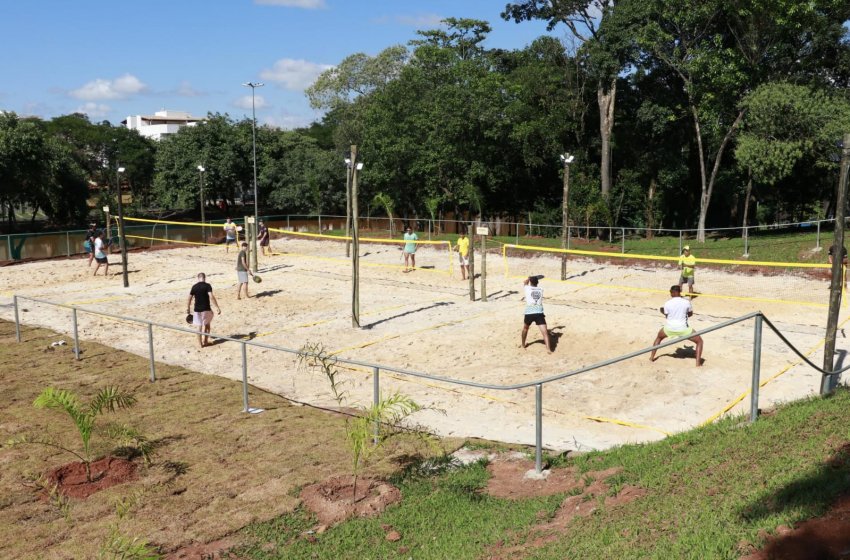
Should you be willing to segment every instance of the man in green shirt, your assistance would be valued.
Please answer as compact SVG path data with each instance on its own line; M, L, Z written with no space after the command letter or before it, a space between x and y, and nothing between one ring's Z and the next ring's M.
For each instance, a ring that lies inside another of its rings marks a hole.
M694 289L696 258L691 254L689 246L683 246L683 252L679 259L678 263L681 269L679 284L680 292L683 284L688 283L688 292L692 294L696 293Z

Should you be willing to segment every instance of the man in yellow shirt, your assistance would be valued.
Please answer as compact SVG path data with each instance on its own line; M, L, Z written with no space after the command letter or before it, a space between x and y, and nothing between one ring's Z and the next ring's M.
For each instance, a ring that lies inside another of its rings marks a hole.
M470 240L463 231L457 241L456 249L458 253L460 268L463 280L467 280L467 274L469 270L469 252Z
M681 271L679 282L679 290L686 282L688 285L688 292L691 294L696 293L694 289L696 258L691 254L689 246L683 246L683 252L678 261Z

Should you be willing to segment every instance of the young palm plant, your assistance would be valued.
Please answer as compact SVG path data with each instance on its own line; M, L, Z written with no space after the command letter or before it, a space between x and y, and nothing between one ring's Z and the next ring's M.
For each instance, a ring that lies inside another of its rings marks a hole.
M395 201L387 194L383 192L379 192L373 197L372 204L376 206L383 207L387 214L389 219L389 233L391 238L393 235L393 216Z
M84 405L76 394L70 391L51 388L47 388L35 399L33 406L40 409L50 409L64 411L71 419L77 429L82 441L82 451L80 452L69 447L45 440L31 440L26 443L37 443L57 448L76 456L85 466L87 482L92 482L90 465L92 461L91 438L94 432L97 417L106 412L113 412L117 409L124 409L133 406L136 402L135 397L131 394L113 387L108 387L99 391L88 405ZM124 427L124 429L111 429L108 436L117 439L133 439L138 443L145 444L144 439L131 429ZM140 449L145 456L148 449L146 445L139 445Z

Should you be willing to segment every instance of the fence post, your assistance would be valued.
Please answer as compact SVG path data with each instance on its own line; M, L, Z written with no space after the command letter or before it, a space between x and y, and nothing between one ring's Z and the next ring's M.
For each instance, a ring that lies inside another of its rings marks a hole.
M749 254L749 228L745 226L744 231L744 251L743 256L748 258Z
M518 245L519 245L519 227L520 225L517 221L516 225L515 236L515 244Z
M165 227L165 236L166 242L168 245L169 241L168 229L168 225L166 222Z
M373 367L373 404L376 408L380 401L380 392L379 369L378 367ZM380 421L376 418L374 427L373 444L377 445L379 440L380 428Z
M290 228L290 217L288 214L286 217L286 225L288 231Z
M8 260L13 260L12 251L11 239L11 235L6 235L7 240Z
M70 242L70 238L69 233L70 232L66 231L66 253L69 258L71 255Z
M625 254L625 229L621 227L621 237L622 241L621 248L621 254Z
M318 217L318 226L319 230L318 233L321 234L322 232L322 223L321 214L319 214Z
M243 392L243 403L244 407L243 412L248 413L249 411L248 391L247 372L247 346L245 342L242 342L242 370Z
M762 332L762 324L763 318L760 314L755 317L754 334L753 360L752 371L751 399L750 414L750 421L755 422L758 416L759 387L760 381L760 368L761 354Z
M682 230L679 230L679 250L678 254L681 255L682 253L683 242L682 235Z
M80 360L80 351L78 331L78 322L77 309L73 307L72 312L72 319L74 342L74 351L76 360Z
M568 224L567 229L567 248L569 251L570 247L571 229L571 228Z
M153 340L153 324L148 322L148 337L150 360L150 382L156 382L155 364L155 360Z
M816 246L815 248L816 250L820 249L820 242L819 244L820 237L821 221L819 220L818 219L817 224Z
M21 341L21 331L20 326L19 315L18 296L14 294L13 298L14 306L14 313L16 329L16 340L19 344Z
M535 470L538 474L542 472L542 388L543 388L542 384L537 384L535 387Z

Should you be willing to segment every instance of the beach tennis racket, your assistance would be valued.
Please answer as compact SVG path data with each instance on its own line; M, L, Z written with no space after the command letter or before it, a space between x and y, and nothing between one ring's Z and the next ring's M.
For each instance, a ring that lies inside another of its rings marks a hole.
M189 313L191 314L187 314L185 318L187 324L192 324L193 322L193 314Z
M260 283L262 282L262 278L258 275L254 274L253 277L254 282L256 283Z

